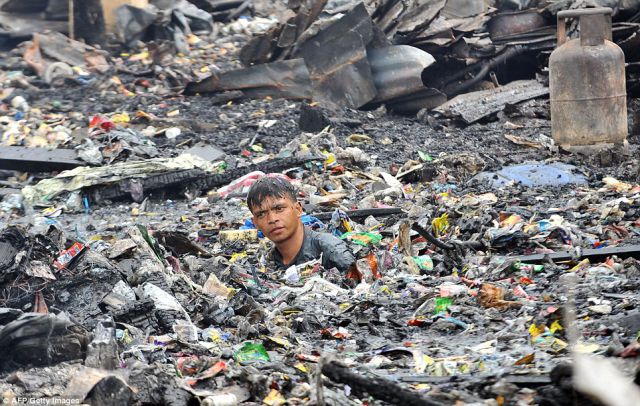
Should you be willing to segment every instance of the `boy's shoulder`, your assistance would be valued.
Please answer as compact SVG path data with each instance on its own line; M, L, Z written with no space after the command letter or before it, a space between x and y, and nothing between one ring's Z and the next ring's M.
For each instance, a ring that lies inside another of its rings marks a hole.
M328 232L318 231L312 229L308 227L305 227L305 238L308 238L312 240L321 241L334 242L338 241L342 241L341 239Z
M340 238L328 232L318 231L307 229L305 235L306 242L302 244L312 247L318 251L322 251L333 248L346 249L346 243Z

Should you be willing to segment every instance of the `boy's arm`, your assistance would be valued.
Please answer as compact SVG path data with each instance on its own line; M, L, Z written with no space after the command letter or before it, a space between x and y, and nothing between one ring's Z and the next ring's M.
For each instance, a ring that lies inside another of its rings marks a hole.
M351 251L346 243L342 240L329 234L322 233L319 238L319 242L323 255L323 265L327 270L334 267L345 273L356 261L354 254Z

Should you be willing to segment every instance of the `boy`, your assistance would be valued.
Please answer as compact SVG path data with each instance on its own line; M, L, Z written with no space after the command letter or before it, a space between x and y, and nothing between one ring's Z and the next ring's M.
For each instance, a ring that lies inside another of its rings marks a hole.
M298 265L322 257L322 266L328 270L334 267L345 272L355 263L355 256L348 248L345 242L328 233L320 233L303 226L301 218L303 211L301 204L297 200L297 193L293 185L284 178L265 176L254 183L249 190L247 197L247 205L253 216L253 223L265 236L275 244L275 248L272 252L273 259L279 267L287 268L293 265Z

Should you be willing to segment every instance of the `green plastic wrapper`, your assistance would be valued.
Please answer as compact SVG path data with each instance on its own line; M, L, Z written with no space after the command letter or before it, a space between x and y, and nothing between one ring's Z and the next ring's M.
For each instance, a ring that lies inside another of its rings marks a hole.
M263 344L259 343L246 342L241 348L234 353L234 359L241 364L250 364L256 362L269 362L270 358Z
M422 255L420 256L416 256L412 257L414 261L419 268L420 270L427 271L432 271L434 267L433 261L429 255Z
M436 299L435 314L444 313L446 313L451 305L453 304L453 302L452 298L448 297L436 297Z
M519 262L516 262L512 265L512 269L517 271L536 272L540 272L544 271L544 265L536 264L531 264Z
M343 239L348 239L357 244L365 247L371 244L375 245L379 244L382 239L382 235L372 233L364 232L347 232L340 237Z
M145 226L140 224L137 224L138 229L145 240L161 262L164 262L164 258L160 247L158 243Z

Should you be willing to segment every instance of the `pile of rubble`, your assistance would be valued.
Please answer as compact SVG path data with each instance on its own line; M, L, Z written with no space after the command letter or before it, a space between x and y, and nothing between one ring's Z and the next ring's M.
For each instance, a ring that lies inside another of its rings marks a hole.
M627 154L610 149L593 156L567 154L552 141L544 66L555 43L553 18L559 10L583 7L583 2L527 2L399 1L299 1L286 7L259 2L207 0L168 6L159 0L148 6L124 5L114 13L120 44L73 40L60 30L33 33L1 58L0 235L0 399L5 403L224 405L500 404L638 404L637 369L640 323L636 290L640 284L640 167L636 121L638 102L629 98L630 135ZM277 270L268 259L269 242L256 230L244 198L253 181L271 172L287 176L297 187L307 226L342 238L357 257L356 270L346 274L322 267L319 261ZM622 1L615 9L614 38L627 54L628 92L633 96L638 4ZM40 22L44 10L21 10ZM45 7L50 18L55 1Z

